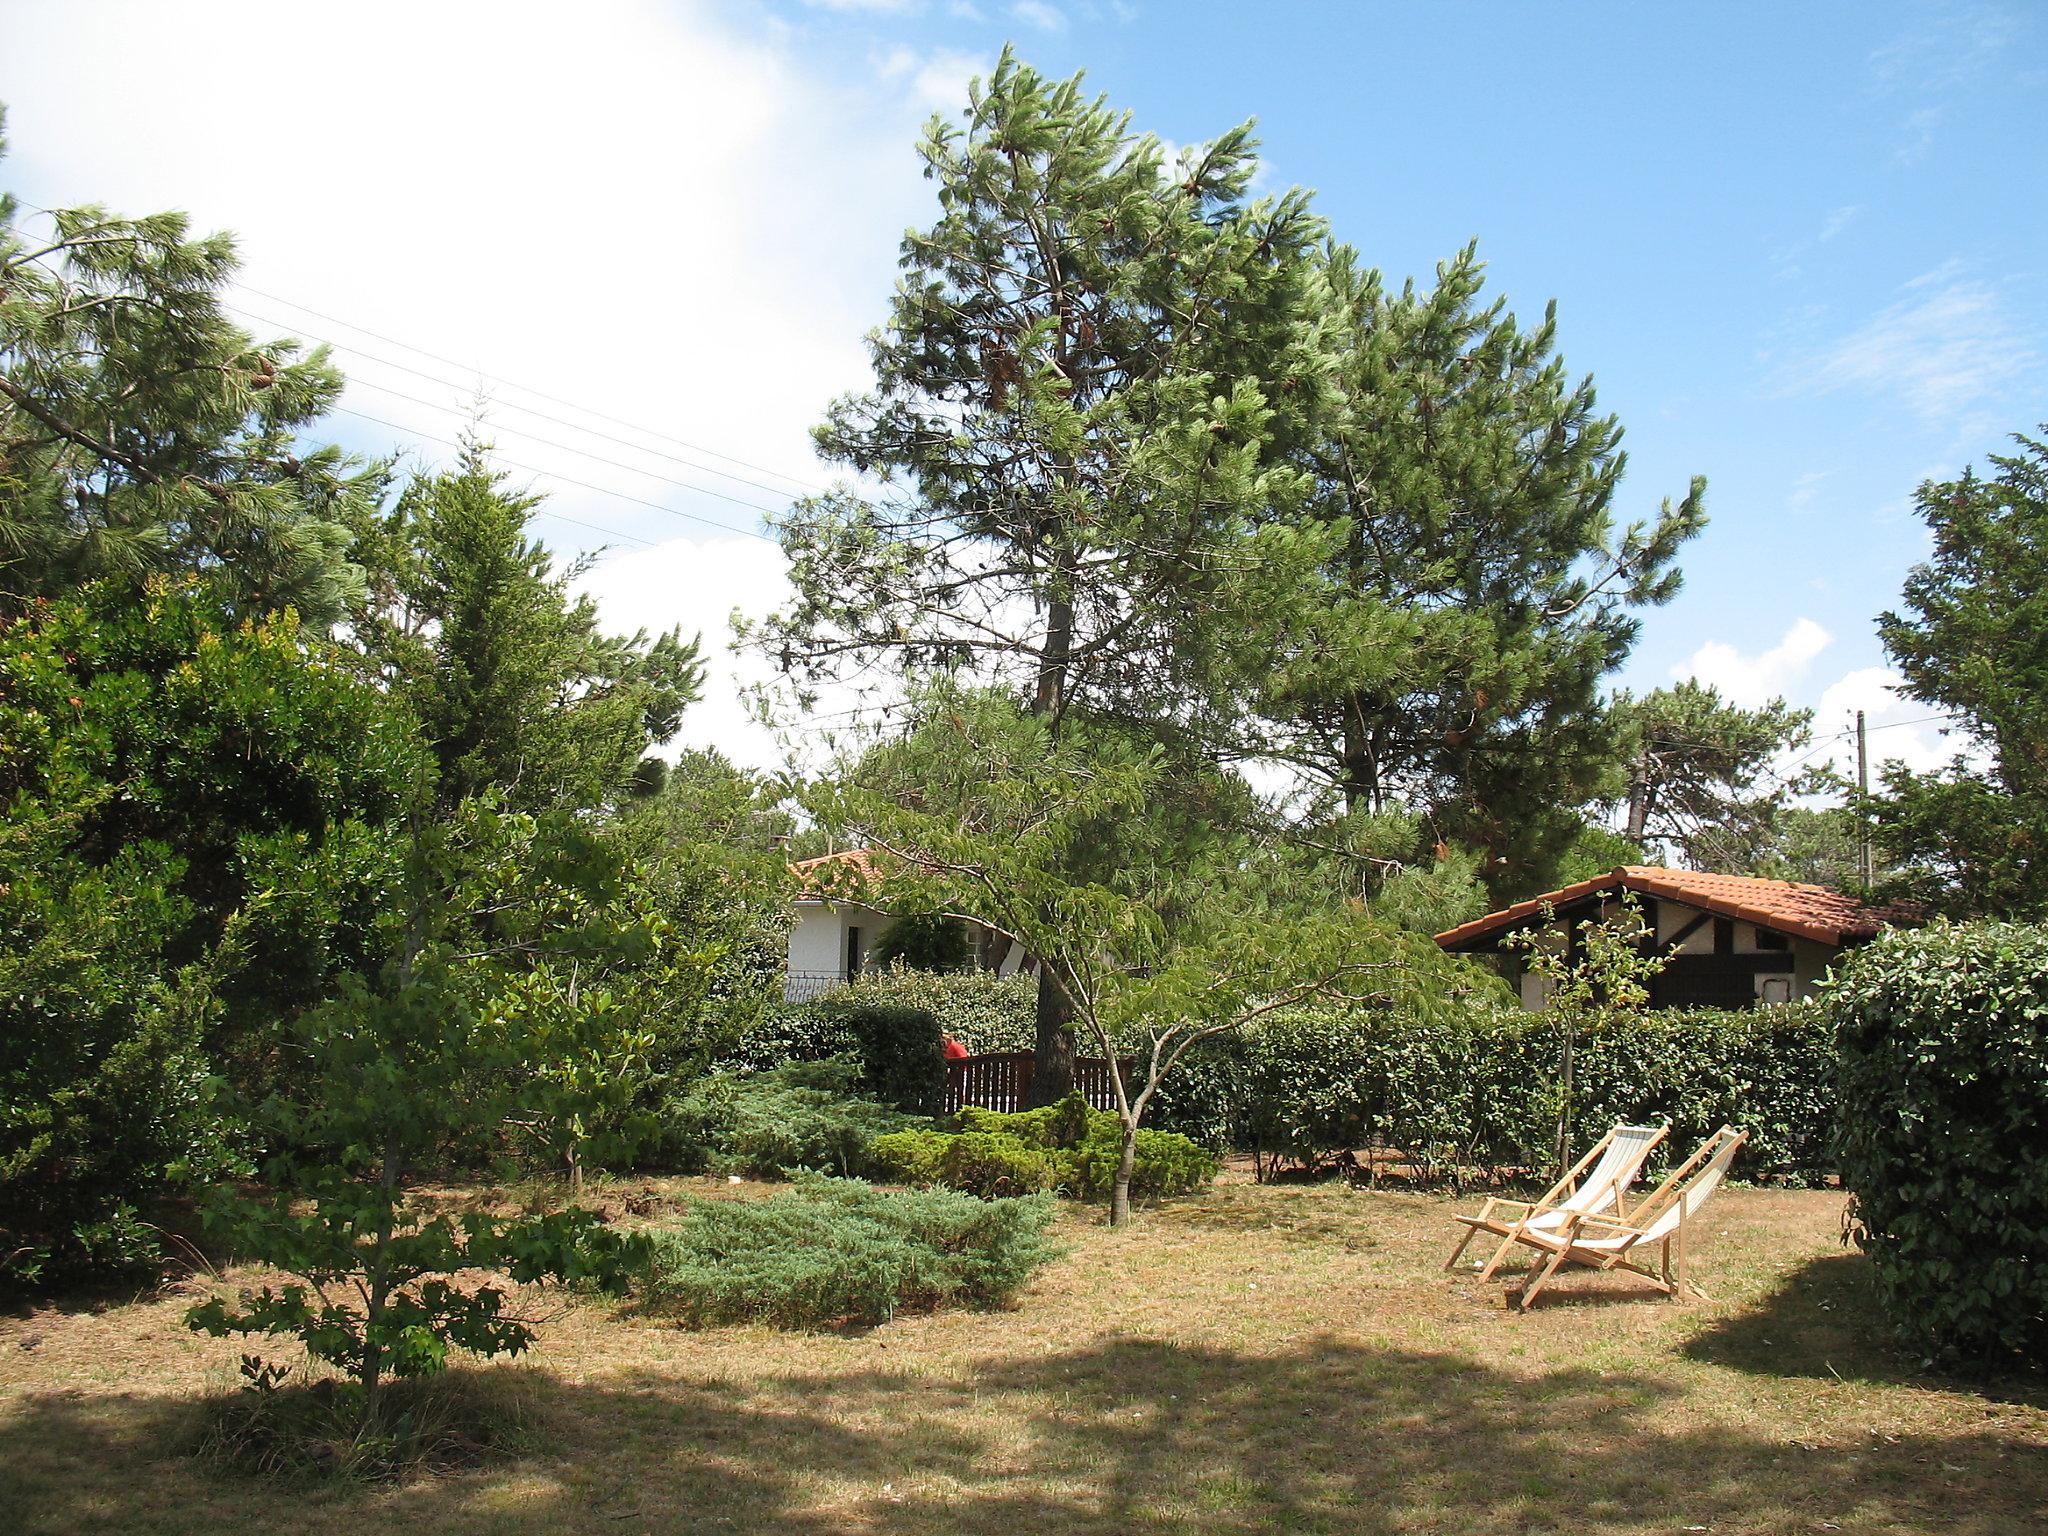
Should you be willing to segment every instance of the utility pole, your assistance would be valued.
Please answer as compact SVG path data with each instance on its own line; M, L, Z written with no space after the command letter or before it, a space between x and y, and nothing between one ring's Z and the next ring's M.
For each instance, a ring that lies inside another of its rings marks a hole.
M1856 713L1856 730L1858 773L1858 793L1857 818L1859 837L1859 858L1862 892L1867 898L1873 882L1873 865L1868 804L1869 796L1867 750L1866 717L1864 710L1858 709Z

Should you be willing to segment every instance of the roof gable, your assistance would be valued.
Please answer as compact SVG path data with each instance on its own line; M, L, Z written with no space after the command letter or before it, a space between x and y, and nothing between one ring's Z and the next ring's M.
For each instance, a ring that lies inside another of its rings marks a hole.
M1872 905L1822 886L1763 878L1643 866L1620 866L1601 875L1526 900L1436 935L1437 944L1449 950L1471 949L1541 913L1546 903L1555 908L1610 891L1627 891L1678 902L1780 932L1839 947L1873 938L1885 924L1912 916L1899 909Z

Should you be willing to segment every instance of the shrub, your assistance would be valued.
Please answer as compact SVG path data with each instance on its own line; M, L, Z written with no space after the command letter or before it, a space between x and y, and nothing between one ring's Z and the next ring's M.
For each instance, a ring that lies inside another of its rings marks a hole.
M870 999L850 988L814 1002L770 1008L754 1026L742 1032L720 1064L743 1071L763 1071L793 1063L848 1056L860 1064L859 1091L863 1096L927 1117L937 1115L943 1103L945 1079L943 1033L936 1017L926 1009Z
M688 1170L783 1178L802 1170L855 1175L867 1170L873 1140L904 1127L907 1117L888 1106L856 1096L860 1065L851 1058L839 1057L820 1062L794 1063L765 1072L742 1076L717 1074L695 1084L663 1108L662 1148L677 1165Z
M940 975L928 971L893 969L870 971L830 1000L851 1003L874 1003L919 1008L937 1017L942 1035L956 1039L972 1054L1033 1049L1036 1039L1037 977L1027 974L1000 977L983 970Z
M870 1151L870 1169L875 1177L916 1186L942 1186L987 1198L1048 1191L1059 1182L1059 1168L1045 1150L1008 1135L974 1131L955 1133L926 1130L901 1132L875 1139Z
M945 1306L991 1307L1008 1300L1057 1250L1044 1236L1054 1208L1048 1196L986 1201L951 1191L884 1191L857 1181L819 1180L761 1201L698 1201L678 1228L656 1235L646 1283L650 1304L676 1312L691 1325L757 1321L784 1328L881 1323L902 1312L929 1311Z
M1188 1096L1160 1113L1159 1125L1205 1129L1204 1141L1270 1152L1310 1166L1373 1141L1399 1148L1427 1175L1453 1175L1467 1166L1495 1171L1548 1167L1554 1158L1559 1047L1555 1022L1545 1013L1473 1008L1420 1010L1305 1008L1277 1016L1232 1040L1204 1048ZM1810 1003L1731 1011L1667 1011L1610 1017L1583 1028L1578 1040L1571 1122L1580 1147L1617 1119L1673 1122L1668 1147L1688 1150L1725 1121L1752 1131L1736 1170L1743 1176L1815 1181L1831 1167L1833 1044L1831 1028L1820 1006Z
M988 1196L1028 1189L1057 1188L1074 1198L1099 1199L1109 1194L1121 1148L1120 1124L1114 1112L1091 1110L1077 1092L1052 1106L1011 1114L971 1108L959 1112L952 1131L929 1131L883 1140L874 1150L878 1174L912 1184L936 1184ZM1137 1198L1183 1194L1203 1186L1216 1175L1216 1161L1206 1149L1178 1133L1140 1129L1131 1189Z
M1219 1169L1215 1159L1208 1151L1181 1134L1141 1128L1136 1135L1135 1158L1130 1192L1134 1199L1184 1195L1209 1184ZM1102 1113L1082 1142L1059 1157L1060 1184L1073 1197L1094 1200L1109 1197L1121 1152L1121 1136L1114 1115Z
M2048 928L1997 922L1888 933L1852 956L1830 999L1840 1034L1841 1175L1853 1194L1854 1232L1875 1265L1884 1304L1903 1336L1919 1347L1949 1358L1976 1362L2048 1357L2048 1014Z
M861 1089L868 1096L911 1113L929 1117L939 1114L943 1104L946 1075L942 1032L937 1018L927 1010L902 1005L829 998L817 1005L826 1013L839 1015L856 1040L862 1068Z

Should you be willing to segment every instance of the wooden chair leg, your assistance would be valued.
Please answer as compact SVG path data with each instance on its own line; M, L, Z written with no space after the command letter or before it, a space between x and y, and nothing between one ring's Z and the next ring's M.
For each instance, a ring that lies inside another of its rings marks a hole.
M1489 1280L1517 1242L1516 1238L1511 1234L1504 1238L1500 1245L1478 1272L1477 1278L1481 1280Z
M1565 1259L1568 1249L1561 1246L1524 1286L1518 1304L1520 1309L1526 1311Z
M1480 1226L1468 1226L1463 1238L1457 1245L1443 1267L1446 1272L1454 1269L1463 1253L1480 1231ZM1489 1217L1498 1197L1489 1196L1477 1218L1483 1222Z
M1481 1228L1474 1226L1467 1228L1465 1235L1454 1249L1443 1267L1445 1273L1455 1269L1459 1260Z

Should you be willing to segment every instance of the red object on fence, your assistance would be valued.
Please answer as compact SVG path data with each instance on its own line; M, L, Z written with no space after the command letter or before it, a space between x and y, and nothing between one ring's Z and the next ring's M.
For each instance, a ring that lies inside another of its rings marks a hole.
M949 1036L944 1039L942 1049L944 1058L949 1062L964 1060L968 1058L970 1054L964 1044Z
M1032 1051L989 1053L948 1060L944 1111L949 1114L968 1106L1006 1112L1021 1110L1028 1099L1034 1064ZM1075 1062L1075 1086L1094 1109L1110 1109L1115 1107L1115 1092L1108 1060L1099 1058L1081 1058ZM1130 1064L1124 1064L1127 1078Z

